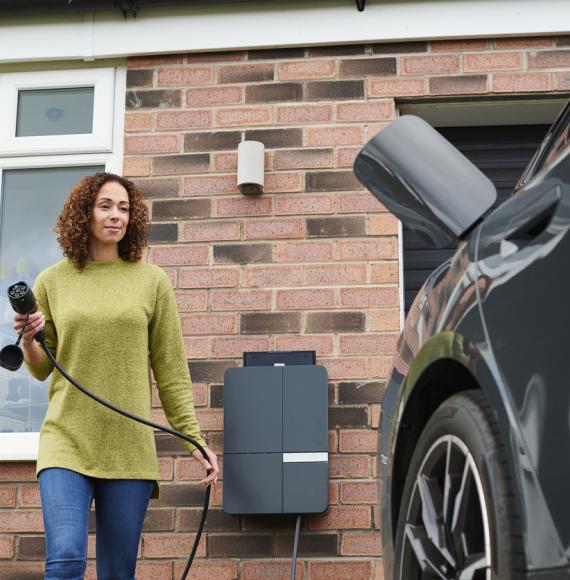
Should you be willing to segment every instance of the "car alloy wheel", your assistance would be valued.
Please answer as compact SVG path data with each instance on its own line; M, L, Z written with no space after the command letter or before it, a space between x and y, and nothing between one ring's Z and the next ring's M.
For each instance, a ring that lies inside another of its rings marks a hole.
M456 436L448 435L438 439L429 450L418 473L406 520L404 546L402 553L402 578L433 578L465 580L490 580L491 557L487 511L479 474L472 456L465 444Z
M520 531L520 513L504 447L498 427L496 414L481 391L472 390L459 393L444 401L431 416L415 444L402 493L394 547L395 579L400 580L517 580L524 578L526 565L522 537Z

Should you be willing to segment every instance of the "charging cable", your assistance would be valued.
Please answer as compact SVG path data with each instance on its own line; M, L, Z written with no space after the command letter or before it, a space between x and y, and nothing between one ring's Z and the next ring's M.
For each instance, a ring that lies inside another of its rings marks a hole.
M60 366L47 346L45 334L42 329L34 338L39 344L53 365L69 382L83 393L109 409L128 418L180 438L194 445L209 463L209 458L204 448L195 440L189 436L167 427L153 422L133 414L114 405L83 387ZM8 295L12 306L16 313L29 315L37 311L37 304L32 291L25 282L20 282L8 288ZM23 328L15 345L9 345L0 351L0 366L13 371L18 370L23 360L23 355L19 345L24 330ZM208 511L211 491L212 486L208 485L205 494L204 504L201 518L192 549L180 580L185 580L192 564L200 541ZM207 470L208 474L213 470Z
M300 513L297 517L296 524L294 540L292 560L291 571L291 580L296 580L296 568L298 547L301 519L302 517Z

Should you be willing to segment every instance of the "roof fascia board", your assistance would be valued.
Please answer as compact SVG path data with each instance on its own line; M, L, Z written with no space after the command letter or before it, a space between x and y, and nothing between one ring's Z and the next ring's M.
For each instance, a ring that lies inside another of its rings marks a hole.
M102 12L62 15L50 17L0 18L0 63L51 60L91 60L138 55L324 45L410 41L430 39L478 38L567 34L567 24L570 20L570 2L566 0L473 0L435 1L425 0L391 1L369 0L365 12L359 12L345 0L333 0L325 6L320 3L314 6L307 2L259 2L146 9L134 19L124 19L115 12Z

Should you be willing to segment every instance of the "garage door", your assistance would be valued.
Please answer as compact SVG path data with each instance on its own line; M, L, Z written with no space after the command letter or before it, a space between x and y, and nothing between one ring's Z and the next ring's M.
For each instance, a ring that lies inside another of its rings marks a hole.
M540 144L549 127L548 125L514 125L512 126L464 127L438 128L442 135L447 139L477 166L494 183L498 193L497 206L509 196L528 162ZM403 260L405 313L407 313L415 296L430 273L439 265L454 253L456 245L443 249L435 250L430 248L413 232L403 227Z

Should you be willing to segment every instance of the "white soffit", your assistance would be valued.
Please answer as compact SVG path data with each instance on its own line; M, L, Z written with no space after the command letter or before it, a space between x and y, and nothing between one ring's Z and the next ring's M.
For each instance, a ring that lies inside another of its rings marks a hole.
M566 102L567 98L552 98L554 99L504 100L450 102L434 103L401 104L398 108L399 115L412 114L422 118L435 127L472 126L511 125L540 124L550 125L556 118Z
M93 59L138 55L223 50L439 39L567 34L570 18L570 2L566 0L486 0L393 1L367 0L365 12L358 12L354 0L306 1L280 1L221 3L163 8L144 8L133 18L124 19L118 10L110 12L72 13L59 12L53 16L37 16L0 18L0 63L50 60Z

